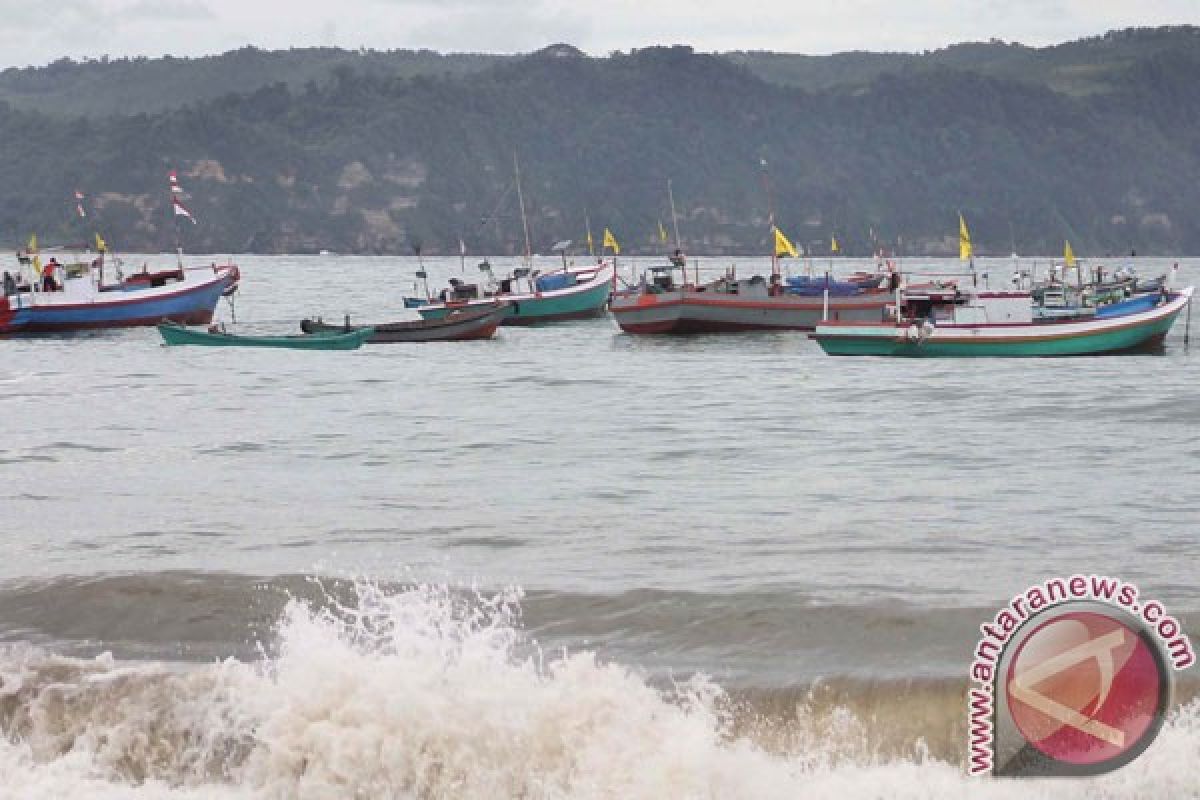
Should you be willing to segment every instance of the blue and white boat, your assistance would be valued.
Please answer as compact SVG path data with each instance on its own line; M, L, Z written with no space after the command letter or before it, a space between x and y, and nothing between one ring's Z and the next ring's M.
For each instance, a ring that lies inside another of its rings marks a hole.
M203 325L211 322L218 301L236 290L240 277L238 266L231 264L158 271L143 270L111 283L105 283L104 255L100 253L94 261L52 273L48 281L44 273L26 278L19 269L16 274L8 273L0 303L0 334L64 332L119 327L148 326L170 321L186 325Z

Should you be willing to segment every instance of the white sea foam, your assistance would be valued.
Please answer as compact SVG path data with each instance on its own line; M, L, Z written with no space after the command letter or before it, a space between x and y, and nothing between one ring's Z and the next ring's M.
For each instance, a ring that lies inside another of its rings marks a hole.
M768 753L753 740L734 738L719 688L702 678L663 692L623 665L601 663L589 652L544 657L520 636L518 593L472 602L440 586L388 592L362 583L355 606L315 610L293 601L280 620L276 652L259 663L224 662L186 671L165 665L120 665L109 658L67 659L25 646L0 652L0 719L8 736L0 741L0 798L237 798L790 798L1079 797L1200 797L1200 710L1194 705L1178 713L1144 757L1115 774L1091 781L999 782L966 778L961 767L924 758L885 759L859 755L837 732L788 753Z

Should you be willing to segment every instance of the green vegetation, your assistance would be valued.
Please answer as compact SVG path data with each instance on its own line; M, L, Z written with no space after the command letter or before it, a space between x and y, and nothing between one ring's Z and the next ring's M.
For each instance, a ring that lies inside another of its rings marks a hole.
M1200 171L1200 31L1191 27L1124 32L1039 50L1000 43L957 46L925 55L847 54L822 58L762 53L704 55L685 47L647 49L596 60L561 46L523 57L296 50L279 53L243 50L210 59L90 62L0 73L0 141L0 239L12 245L36 229L43 238L79 239L84 234L73 214L73 189L87 191L95 221L114 245L125 250L169 248L173 235L164 174L177 167L199 225L184 228L190 251L317 251L406 253L418 243L426 253L456 253L460 235L472 252L517 252L523 245L512 185L512 153L519 152L535 249L545 252L557 238L582 240L585 211L596 232L609 225L628 252L657 250L657 222L667 220L665 181L672 178L686 247L693 252L766 252L768 215L760 160L767 160L778 222L794 239L823 254L834 232L847 255L870 253L873 241L911 253L951 253L956 246L956 210L965 212L981 253L1057 252L1068 237L1080 255L1200 251Z

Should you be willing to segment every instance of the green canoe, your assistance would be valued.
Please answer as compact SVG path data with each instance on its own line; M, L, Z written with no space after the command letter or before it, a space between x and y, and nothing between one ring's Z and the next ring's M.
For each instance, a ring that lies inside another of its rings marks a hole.
M167 346L189 345L212 346L261 347L314 350L351 350L359 348L374 332L373 328L367 327L344 332L299 335L253 336L195 330L174 324L161 324L156 327Z

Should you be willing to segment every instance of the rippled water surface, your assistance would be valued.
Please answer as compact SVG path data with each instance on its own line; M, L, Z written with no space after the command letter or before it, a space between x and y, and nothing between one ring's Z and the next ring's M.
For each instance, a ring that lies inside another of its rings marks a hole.
M415 582L524 590L519 628L546 645L582 650L657 676L702 671L729 687L784 688L822 678L889 681L964 677L977 626L1012 594L1049 576L1082 572L1119 575L1199 623L1200 341L1185 349L1182 318L1160 354L1109 358L953 360L830 359L800 333L636 339L605 318L538 329L504 328L494 341L369 347L350 353L161 347L153 329L0 342L0 487L4 536L0 573L0 639L85 657L109 649L122 659L196 662L235 656L248 660L274 640L287 597L321 596L304 576L326 575L400 585ZM396 318L416 264L410 259L245 257L236 328L290 333L304 315L378 322ZM434 277L458 272L458 260L433 261ZM954 719L959 688L937 694ZM1182 261L1184 281L1200 278L1200 260ZM1159 272L1168 262L1141 259L1141 273Z
M1047 572L1109 570L1155 587L1172 601L1200 609L1196 583L1187 571L1200 515L1200 361L1182 347L1182 320L1162 356L1061 360L927 361L828 358L802 334L637 338L620 334L608 318L541 329L503 329L496 341L367 348L351 354L160 347L154 330L4 343L0 388L7 431L0 445L7 538L2 578L113 570L211 569L273 574L325 566L387 575L401 563L420 572L558 590L604 592L651 588L707 592L786 591L836 603L989 604ZM243 329L289 331L303 315L393 317L413 265L389 259L243 258L246 278L236 311Z

